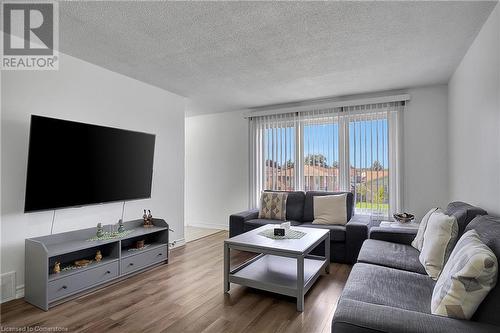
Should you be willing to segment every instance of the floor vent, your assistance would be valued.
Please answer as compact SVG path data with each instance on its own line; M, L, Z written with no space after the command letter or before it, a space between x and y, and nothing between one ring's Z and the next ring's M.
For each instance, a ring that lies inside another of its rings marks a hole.
M0 294L0 302L4 302L9 301L13 299L15 299L16 295L16 283L15 285L16 277L16 273L14 272L9 272L1 275L0 276L1 285Z

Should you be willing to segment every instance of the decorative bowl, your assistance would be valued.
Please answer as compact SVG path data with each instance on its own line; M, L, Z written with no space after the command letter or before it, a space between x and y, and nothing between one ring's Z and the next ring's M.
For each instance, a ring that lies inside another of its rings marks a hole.
M407 213L396 213L398 214L394 214L393 216L396 221L400 223L406 223L410 222L414 219L414 215Z

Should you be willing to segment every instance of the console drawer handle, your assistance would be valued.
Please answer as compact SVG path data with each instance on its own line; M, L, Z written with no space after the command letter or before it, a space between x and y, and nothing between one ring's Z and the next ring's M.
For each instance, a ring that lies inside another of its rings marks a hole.
M162 253L158 253L158 256L162 256Z
M133 266L135 264L131 262L130 264L129 262L129 266Z
M111 273L108 269L108 271L106 271L106 274L110 274Z
M63 284L62 289L67 289L67 287L68 286L64 285Z

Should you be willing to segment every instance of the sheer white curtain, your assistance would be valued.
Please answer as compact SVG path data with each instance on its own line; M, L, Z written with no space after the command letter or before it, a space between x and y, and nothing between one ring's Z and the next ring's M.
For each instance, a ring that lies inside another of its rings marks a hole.
M366 215L372 215L382 218L389 216L401 210L402 194L402 166L400 162L401 156L401 121L405 105L404 101L387 103L373 104L344 107L343 112L346 118L347 128L346 138L349 142L349 171L350 189L355 194L356 208L356 213Z
M297 154L297 129L298 117L296 113L290 113L250 118L249 134L250 188L249 203L250 207L257 207L260 195L263 190L293 190L297 187L297 175L294 168Z
M401 184L402 168L400 163L401 149L401 119L405 103L401 102L385 103L329 108L273 115L251 117L249 129L250 147L250 207L257 207L260 194L263 190L300 190L351 191L355 196L357 213L386 217L401 209Z

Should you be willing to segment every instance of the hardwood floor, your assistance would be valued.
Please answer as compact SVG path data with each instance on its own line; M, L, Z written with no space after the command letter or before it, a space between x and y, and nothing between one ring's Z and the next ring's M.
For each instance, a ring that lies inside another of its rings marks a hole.
M185 242L190 242L216 233L221 231L220 229L216 229L204 228L189 226L185 226L184 230L184 234Z
M170 263L151 270L55 307L45 312L27 303L21 299L2 304L0 321L4 332L7 327L61 327L70 332L216 332L330 332L331 322L336 303L351 269L349 265L331 263L330 275L322 275L307 294L305 300L305 312L297 313L295 299L231 284L230 296L223 293L223 240L229 235L223 231L189 243L182 247L172 250ZM231 257L233 265L249 257L248 253L236 253Z

